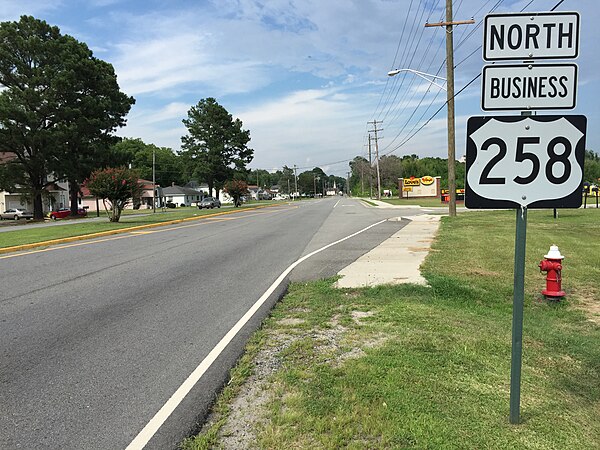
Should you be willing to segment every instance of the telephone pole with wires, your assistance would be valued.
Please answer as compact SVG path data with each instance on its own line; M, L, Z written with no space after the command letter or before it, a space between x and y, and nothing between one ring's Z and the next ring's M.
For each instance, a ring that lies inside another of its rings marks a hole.
M374 129L368 131L369 133L373 132L375 141L376 162L377 184L377 199L381 201L381 185L380 172L379 163L378 140L378 132L384 129L378 129L377 126L378 123L382 123L382 121L374 120L366 123L373 124ZM370 134L369 136L369 144L370 142Z
M454 68L453 45L453 26L464 24L471 24L475 23L474 19L462 21L453 21L453 13L452 0L446 0L446 21L438 23L426 23L424 27L431 27L442 26L446 28L446 39L447 93L447 108L448 112L447 116L448 138L448 179L449 201L449 217L456 217L456 196L455 147L455 118L454 95Z
M372 162L371 141L371 135L369 132L368 139L368 147L369 167L369 185L370 193L369 198L372 198Z

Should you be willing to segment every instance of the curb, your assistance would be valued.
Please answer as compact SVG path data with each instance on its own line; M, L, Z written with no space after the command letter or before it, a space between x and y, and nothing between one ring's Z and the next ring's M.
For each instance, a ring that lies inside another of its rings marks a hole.
M58 244L73 242L107 236L127 233L133 231L170 225L197 220L233 214L242 210L233 210L204 215L197 217L191 217L144 225L140 225L131 227L112 230L95 233L56 239L28 244L24 244L15 246L0 248L0 254L9 253L19 251L27 250L40 247L45 247ZM273 204L269 205L260 205L244 209L244 211L280 206L282 204Z

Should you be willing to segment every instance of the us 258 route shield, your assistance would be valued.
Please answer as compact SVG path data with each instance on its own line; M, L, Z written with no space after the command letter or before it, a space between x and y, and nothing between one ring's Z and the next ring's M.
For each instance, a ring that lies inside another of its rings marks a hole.
M467 208L515 208L523 206L530 208L577 208L581 206L582 198L583 165L585 150L586 117L578 115L564 116L526 116L472 117L468 120L467 131L465 204Z

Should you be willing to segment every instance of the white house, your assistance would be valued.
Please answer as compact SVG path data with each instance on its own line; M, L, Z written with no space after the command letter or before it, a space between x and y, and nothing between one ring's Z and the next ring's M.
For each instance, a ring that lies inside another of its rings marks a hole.
M204 196L204 192L199 189L192 188L173 185L162 189L162 193L163 197L167 203L170 202L175 204L178 206L192 206L192 204L201 201Z

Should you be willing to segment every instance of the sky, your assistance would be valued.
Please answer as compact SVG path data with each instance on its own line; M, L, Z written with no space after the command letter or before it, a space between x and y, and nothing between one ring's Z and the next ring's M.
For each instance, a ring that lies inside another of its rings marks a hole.
M379 154L447 157L446 92L409 71L391 78L386 75L392 69L411 69L445 78L445 29L425 26L445 19L445 0L51 0L0 0L0 21L13 21L25 14L41 19L88 45L96 57L113 64L122 91L136 99L124 126L117 134L178 151L186 129L182 122L190 108L204 98L213 97L250 131L254 159L249 167L272 171L296 165L300 171L320 167L327 173L345 177L354 156L368 156L368 135L377 120ZM454 20L475 19L475 24L454 27L455 92L456 122L456 157L465 154L467 118L478 115L507 115L503 112L481 111L481 77L472 81L482 70L483 19L487 13L549 11L560 3L556 11L579 11L581 18L580 44L577 107L572 110L550 111L546 114L584 114L587 118L586 148L600 152L600 60L596 46L600 39L600 2L591 0L454 0ZM375 151L374 132L371 136L373 155Z

